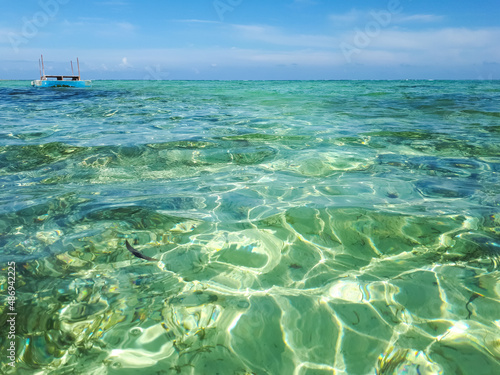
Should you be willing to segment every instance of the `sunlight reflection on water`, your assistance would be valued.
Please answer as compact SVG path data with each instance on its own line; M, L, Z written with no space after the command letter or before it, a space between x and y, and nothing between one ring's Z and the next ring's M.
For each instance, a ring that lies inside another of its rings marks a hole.
M96 82L90 90L36 90L0 82L0 184L0 234L2 262L17 262L17 373L24 374L135 374L139 371L154 374L452 374L459 373L492 374L500 371L499 299L500 219L498 113L491 110L491 102L500 103L498 82L165 82L142 83L128 82ZM125 246L126 240L140 253L157 261L136 258Z

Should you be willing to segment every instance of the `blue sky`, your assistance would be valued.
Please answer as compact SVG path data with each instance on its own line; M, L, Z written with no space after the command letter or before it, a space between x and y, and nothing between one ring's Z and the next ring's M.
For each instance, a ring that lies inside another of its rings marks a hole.
M126 0L83 1L73 0L0 0L0 79L32 79L38 76L38 57L43 52L47 73L70 73L70 60L80 59L83 79L412 79L500 79L500 5L497 0L472 1L430 0L363 0L343 1L321 0L144 0L140 1Z

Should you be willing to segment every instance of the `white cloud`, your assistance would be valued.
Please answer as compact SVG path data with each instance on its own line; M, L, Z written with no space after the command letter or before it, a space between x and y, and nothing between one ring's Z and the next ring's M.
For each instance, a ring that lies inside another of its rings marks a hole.
M335 25L338 26L342 26L351 25L357 22L364 17L369 13L363 14L359 11L353 8L348 12L343 13L331 14L328 17L331 22Z
M335 47L338 43L338 38L333 36L325 35L299 34L292 34L286 33L278 28L270 26L252 25L232 25L233 30L240 34L241 37L247 40L254 41L283 46L289 46L315 48L324 48L329 49Z
M396 23L427 23L438 22L442 21L445 17L440 15L428 14L424 14L404 15L402 14L395 18L394 21Z
M136 26L128 22L116 22L115 25L120 31L131 32L135 31L136 30Z
M344 42L357 51L350 55L353 62L361 62L372 65L385 64L440 65L457 66L471 64L479 64L485 61L493 61L500 62L500 28L479 29L457 28L447 28L443 29L416 31L381 30L379 34L368 40L367 45L356 46L356 32L354 31L344 37Z
M440 15L430 14L415 14L393 13L386 9L359 10L354 8L348 12L331 14L327 17L335 27L351 27L357 24L364 23L375 20L374 14L383 15L380 17L388 17L388 27L404 23L429 23L442 21L444 17Z
M449 67L467 67L471 71L485 62L500 63L500 28L428 28L423 30L382 27L372 33L367 42L361 46L356 44L357 33L366 32L363 26L344 28L343 32L336 30L329 34L309 34L291 33L281 28L265 25L240 25L224 23L213 27L227 35L218 46L187 45L183 48L133 48L93 49L77 48L44 49L44 55L54 62L67 61L68 56L79 56L84 77L92 78L93 75L101 77L114 74L133 75L142 79L148 67L162 67L153 72L161 78L176 77L175 71L199 69L201 77L205 71L220 72L239 69L272 69L278 65L316 72L321 70L337 72L355 67L349 63L340 47L341 43L346 43L357 50L351 54L351 62L362 65L364 69L387 69L400 65L423 67L429 70L440 68L444 71ZM28 71L37 76L39 50L36 45L25 45L17 54L13 53L9 42L0 46L0 63L3 67L8 66L11 71ZM73 29L76 33L80 32L80 24L101 24L103 19L80 19ZM133 25L126 23L113 32L120 33L122 29L134 33ZM0 40L6 36L9 30L0 28ZM418 23L431 18L420 15ZM67 27L71 28L74 24L68 22Z
M79 33L77 34L85 33L86 35L91 34L102 37L121 37L125 35L129 36L135 33L137 29L135 25L129 22L112 21L104 18L97 18L81 17L74 21L64 20L62 24L64 27L64 32L69 33Z
M371 46L379 48L411 50L416 52L428 50L438 50L454 49L458 48L466 50L477 50L489 47L500 47L500 28L483 29L453 28L446 28L433 30L413 31L382 30L379 36L374 38Z
M179 19L177 20L173 20L173 22L186 23L192 23L209 24L222 24L222 22L220 21L209 20L191 19Z
M128 61L127 57L123 57L122 60L122 61L119 65L120 68L124 69L128 68L132 68L133 67Z

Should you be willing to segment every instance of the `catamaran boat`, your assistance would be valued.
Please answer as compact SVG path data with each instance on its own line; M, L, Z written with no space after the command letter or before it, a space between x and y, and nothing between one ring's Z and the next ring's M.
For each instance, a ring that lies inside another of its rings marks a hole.
M31 85L35 87L91 87L91 80L81 80L79 62L78 57L77 59L78 75L74 75L73 68L73 62L71 62L72 75L68 76L64 75L45 75L44 64L42 55L39 61L40 69L40 80L31 81Z

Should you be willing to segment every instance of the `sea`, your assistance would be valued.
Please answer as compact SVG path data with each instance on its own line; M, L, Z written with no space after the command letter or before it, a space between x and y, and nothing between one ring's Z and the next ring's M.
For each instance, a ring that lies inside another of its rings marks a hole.
M32 88L29 81L0 81L0 371L5 374L70 375L188 374L193 375L327 375L402 374L491 375L500 373L500 81L405 81L94 81L91 88Z

